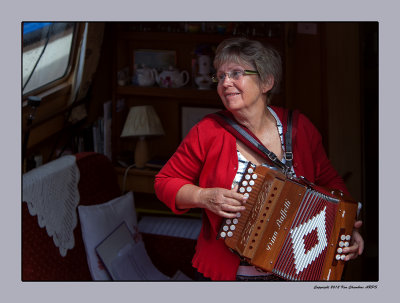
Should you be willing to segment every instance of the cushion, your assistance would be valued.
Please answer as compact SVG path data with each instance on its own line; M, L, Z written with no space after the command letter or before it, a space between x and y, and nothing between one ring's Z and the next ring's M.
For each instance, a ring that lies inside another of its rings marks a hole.
M133 235L138 235L137 222L133 195L132 191L124 195L102 204L92 205L80 205L78 209L81 225L82 236L84 243L90 272L93 280L111 280L99 257L97 255L95 249L98 244L102 241L124 221Z

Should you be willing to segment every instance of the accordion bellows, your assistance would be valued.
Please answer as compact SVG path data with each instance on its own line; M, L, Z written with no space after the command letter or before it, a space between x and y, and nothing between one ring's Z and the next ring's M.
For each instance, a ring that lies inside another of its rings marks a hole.
M351 235L357 212L357 202L340 192L328 190L306 182L302 179L288 177L277 170L262 166L255 166L249 163L239 185L239 192L249 196L245 205L246 209L234 219L224 219L220 229L219 238L223 238L227 246L236 253L247 260L251 264L265 271L273 273L287 280L313 281L324 280L334 281L340 280L343 270L345 256L342 252L343 248L350 245Z

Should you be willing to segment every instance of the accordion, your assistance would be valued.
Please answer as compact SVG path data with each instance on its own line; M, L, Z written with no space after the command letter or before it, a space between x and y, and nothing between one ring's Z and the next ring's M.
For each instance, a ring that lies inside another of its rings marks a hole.
M343 270L345 256L342 252L343 248L350 245L351 236L359 204L339 191L330 191L324 188L316 186L300 178L289 177L274 169L262 166L256 166L250 163L247 167L239 186L238 191L248 196L245 206L246 210L240 213L233 219L224 219L219 232L218 238L223 238L228 247L251 264L267 272L271 272L287 280L297 281L340 280Z

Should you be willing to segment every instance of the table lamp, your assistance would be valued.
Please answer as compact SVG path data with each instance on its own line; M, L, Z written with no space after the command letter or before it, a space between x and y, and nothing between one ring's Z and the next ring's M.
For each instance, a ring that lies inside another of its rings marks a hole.
M136 168L143 168L149 159L149 155L146 141L144 137L151 136L164 135L164 131L159 118L152 106L134 106L130 108L130 109L121 134L121 137L138 137L138 140L136 144L135 152L134 156Z

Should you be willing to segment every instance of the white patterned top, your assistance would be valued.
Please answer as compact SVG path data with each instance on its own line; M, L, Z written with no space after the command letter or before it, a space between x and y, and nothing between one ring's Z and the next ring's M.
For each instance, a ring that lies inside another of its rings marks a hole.
M238 170L234 179L232 186L232 188L239 183L247 166L250 161L249 161L238 151L237 150L238 160ZM273 109L269 107L267 107L268 109L275 119L282 146L282 150L285 151L285 149L283 137L283 127L281 122L279 118ZM271 167L268 163L263 163L262 165L267 167ZM285 158L283 158L281 162L285 165L286 161ZM294 176L295 174L293 168L293 167L291 169Z

